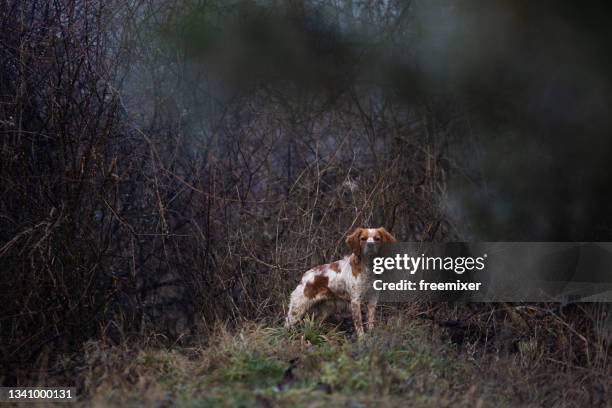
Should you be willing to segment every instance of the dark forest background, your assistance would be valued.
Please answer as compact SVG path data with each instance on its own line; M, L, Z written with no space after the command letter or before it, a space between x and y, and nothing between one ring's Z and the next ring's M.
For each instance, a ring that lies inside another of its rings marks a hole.
M116 343L155 332L172 344L205 332L218 321L237 323L252 319L279 325L289 292L305 268L345 254L344 236L356 226L385 226L401 241L611 241L612 232L612 128L612 32L606 4L550 1L289 1L234 2L178 0L91 1L61 0L50 2L1 0L0 5L0 329L1 383L26 385L43 357L50 368L60 354L78 352L85 340L98 339ZM609 372L610 310L601 305L546 305L518 310L497 305L445 305L433 319L477 319L474 310L487 311L521 333L548 324L548 351L575 365ZM488 321L469 321L489 337L499 328Z

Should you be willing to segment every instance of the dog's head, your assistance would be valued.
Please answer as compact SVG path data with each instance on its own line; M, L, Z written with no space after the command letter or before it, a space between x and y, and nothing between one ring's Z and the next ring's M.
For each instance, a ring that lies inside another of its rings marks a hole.
M362 255L371 256L378 254L382 243L393 243L398 241L385 228L381 227L379 228L358 228L351 233L346 239L346 242L353 254L360 258Z

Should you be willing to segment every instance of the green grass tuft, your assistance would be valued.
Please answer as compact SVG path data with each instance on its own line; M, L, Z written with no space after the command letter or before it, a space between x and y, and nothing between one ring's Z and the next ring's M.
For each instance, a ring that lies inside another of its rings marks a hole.
M280 361L275 358L248 352L241 354L231 356L227 366L220 369L220 377L223 382L238 382L246 386L259 387L269 387L278 383L281 379L283 373L287 367L287 363Z

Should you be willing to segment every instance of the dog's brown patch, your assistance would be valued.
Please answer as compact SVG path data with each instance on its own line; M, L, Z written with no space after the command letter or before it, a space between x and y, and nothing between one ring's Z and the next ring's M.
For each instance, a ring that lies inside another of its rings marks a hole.
M353 255L350 262L351 267L351 271L354 277L358 277L359 275L362 271L362 266L357 257Z
M340 273L340 269L339 262L338 263L337 261L330 264L330 269L337 273Z
M328 286L329 278L324 275L316 275L313 281L306 284L304 290L304 294L307 298L311 299L315 298L318 294L326 294L330 296L331 292Z
M381 238L383 242L392 243L393 243L397 242L396 238L391 234L383 227L377 229L377 235Z
M349 235L347 237L345 242L349 247L354 255L359 256L361 255L361 250L360 237L365 230L367 235L367 230L361 228L357 228Z

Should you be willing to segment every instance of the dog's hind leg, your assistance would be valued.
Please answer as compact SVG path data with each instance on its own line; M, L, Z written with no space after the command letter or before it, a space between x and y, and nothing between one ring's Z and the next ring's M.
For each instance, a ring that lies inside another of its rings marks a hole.
M285 327L290 328L300 321L306 313L316 302L312 299L310 299L304 295L304 290L303 285L299 285L291 294L289 308L287 316L285 320Z
M328 300L320 302L317 306L317 313L316 317L319 324L321 324L327 320L330 316L338 312L338 308L335 300Z

